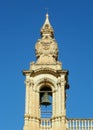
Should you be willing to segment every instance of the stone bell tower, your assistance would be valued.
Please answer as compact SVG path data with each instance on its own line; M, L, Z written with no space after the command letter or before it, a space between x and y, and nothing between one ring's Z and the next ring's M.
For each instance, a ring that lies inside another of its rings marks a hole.
M28 70L24 70L23 73L26 77L25 83L26 87L25 107L24 123L24 127L23 130L65 130L67 129L66 110L66 89L68 89L68 71L62 69L62 63L58 61L58 48L57 43L54 37L54 31L49 21L49 17L47 13L46 16L45 22L41 29L40 34L41 32L41 38L37 41L35 46L36 56L36 62L32 62L30 65L30 69Z

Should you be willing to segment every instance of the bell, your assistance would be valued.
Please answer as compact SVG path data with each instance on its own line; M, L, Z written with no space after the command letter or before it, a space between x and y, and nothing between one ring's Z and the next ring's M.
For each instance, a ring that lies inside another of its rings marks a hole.
M49 102L49 97L48 92L45 92L42 97L41 100L41 105L45 105L46 106L51 104L50 100Z

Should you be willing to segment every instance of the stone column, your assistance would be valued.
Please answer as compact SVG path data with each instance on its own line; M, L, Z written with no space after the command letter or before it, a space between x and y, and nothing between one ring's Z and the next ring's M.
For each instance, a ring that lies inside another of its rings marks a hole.
M58 82L58 112L59 110L58 116L61 116L61 108L62 110L61 106L62 102L61 101L61 85L59 80Z
M25 83L26 85L26 89L25 102L25 114L29 114L29 93L30 81L29 76L27 76L26 79Z
M55 105L56 109L56 117L57 117L59 112L58 105L59 105L58 98L59 94L58 96L58 88L55 94L56 96L55 100L56 102L56 107Z
M32 107L33 101L33 90L34 82L32 77L31 76L30 81L29 94L29 129L27 130L34 129L33 126L33 105Z
M40 119L39 112L39 93L40 92L36 91L36 98L35 96L36 100L35 103L36 101L35 105L36 104L35 108L36 106L36 130L39 130L39 117Z
M62 130L66 130L66 112L65 101L66 103L65 94L65 87L66 83L65 78L61 78L61 88L62 92L61 90L62 94L62 110L61 123L61 128Z
M25 100L25 110L24 123L24 130L28 130L28 127L29 123L28 125L29 121L29 88L30 84L29 75L26 76L26 82L25 80L26 87Z
M55 122L56 112L56 92L55 90L52 94L52 130L56 130Z
M31 83L29 84L31 84L29 90L30 91L29 94L30 92L29 96L30 94L29 98L30 96L29 101L30 99L29 104L29 113L31 117L32 115L32 110L33 98L33 89L34 83L32 77L30 80Z
M65 103L66 99L65 98L65 86L66 82L65 79L62 78L61 80L61 84L62 96L62 116L66 116L66 112Z
M56 94L55 90L52 94L52 117L55 117L56 113Z

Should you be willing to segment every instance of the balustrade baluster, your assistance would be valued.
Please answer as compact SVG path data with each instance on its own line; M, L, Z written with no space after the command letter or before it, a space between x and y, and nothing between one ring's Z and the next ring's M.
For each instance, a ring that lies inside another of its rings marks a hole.
M91 121L91 126L90 124L91 130L93 130L92 125L92 119Z
M93 130L93 119L68 119L68 130Z
M70 125L69 123L70 130L71 130L71 119L70 121Z
M76 124L75 128L76 126L76 130L77 130L77 120L75 121L76 123L74 124Z
M86 119L85 122L85 129L87 130L86 125Z
M52 123L50 119L41 119L40 124L40 126L41 130L50 130L52 126Z
M79 127L78 125L79 128L77 128L81 130L81 121L79 119L78 123Z
M88 130L90 130L89 125L89 119L88 121L88 125L87 123Z
M82 130L84 130L84 120L82 120Z

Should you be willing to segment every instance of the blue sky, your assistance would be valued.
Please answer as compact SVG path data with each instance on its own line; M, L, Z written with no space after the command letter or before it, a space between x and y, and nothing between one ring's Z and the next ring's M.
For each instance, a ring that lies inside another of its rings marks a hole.
M35 55L34 46L38 38L40 38L40 29L43 24L45 19L46 9L44 8L48 8L49 15L51 24L55 31L55 37L58 43L59 49L59 59L62 63L63 69L69 70L69 80L70 88L67 92L67 117L69 118L73 117L74 118L93 118L93 59L93 0L35 0L31 1L31 0L4 0L0 2L0 61L1 59L0 68L0 105L0 130L22 130L23 126L24 107L25 97L25 87L24 82L25 78L22 74L22 70L28 70L31 61L35 61Z

